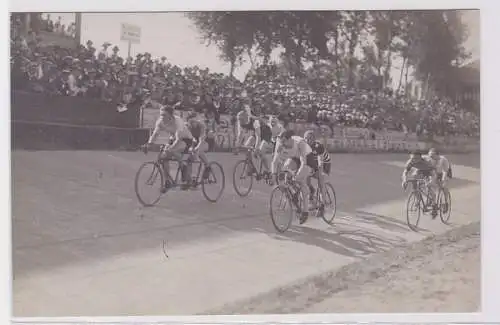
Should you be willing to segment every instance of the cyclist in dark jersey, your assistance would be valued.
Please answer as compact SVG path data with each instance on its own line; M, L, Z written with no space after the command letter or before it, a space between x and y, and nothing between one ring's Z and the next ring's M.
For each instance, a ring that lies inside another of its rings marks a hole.
M192 163L197 156L205 165L208 165L208 160L202 147L206 139L207 129L204 123L197 118L197 113L193 111L188 113L186 120L186 125L190 132L193 137L193 141L192 145L189 149L189 151L192 155L188 160L188 164L186 167L186 175L192 175Z
M408 174L414 169L414 177L417 178L423 179L426 181L426 185L428 189L436 182L436 170L434 166L422 156L422 153L419 149L411 153L410 158L406 163L404 169L402 177L403 182L402 185L405 190L407 184ZM432 216L434 219L437 215L437 198L433 196L433 207ZM437 195L437 193L434 194Z
M307 155L306 158L307 165L312 168L314 177L317 177L318 181L318 186L320 190L324 199L326 194L324 190L324 182L325 174L328 175L330 174L331 166L331 159L329 154L327 150L323 144L316 140L315 133L311 130L309 130L304 133L304 138L311 148L312 152ZM314 198L315 191L314 188L311 184L311 177L307 177L307 184L310 190L310 200L311 202Z
M270 126L266 123L259 122L259 119L251 115L248 111L248 109L244 109L237 114L237 132L236 143L239 144L244 130L254 133L247 139L244 146L247 147L254 145L256 154L262 159L265 170L265 173L270 175L270 166L267 157L267 153L273 151L272 136L272 131Z

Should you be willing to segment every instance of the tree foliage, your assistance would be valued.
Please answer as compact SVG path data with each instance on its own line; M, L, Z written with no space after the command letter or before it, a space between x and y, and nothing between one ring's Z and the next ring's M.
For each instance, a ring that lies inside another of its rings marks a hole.
M281 59L294 76L315 75L303 67L305 62L317 63L328 61L338 83L345 81L347 86L353 86L359 74L375 75L381 82L379 89L387 86L390 80L390 73L395 56L401 58L403 62L399 83L401 84L404 76L406 81L410 66L415 72L415 77L444 92L447 84L452 80L455 68L467 58L467 54L462 45L467 36L467 30L461 20L459 11L428 10L428 11L288 11L262 12L199 12L187 14L198 30L204 43L216 45L222 59L231 64L231 74L237 66L243 62L245 55L253 53L266 65L270 62L273 51L279 48L282 52ZM362 52L362 60L358 57Z

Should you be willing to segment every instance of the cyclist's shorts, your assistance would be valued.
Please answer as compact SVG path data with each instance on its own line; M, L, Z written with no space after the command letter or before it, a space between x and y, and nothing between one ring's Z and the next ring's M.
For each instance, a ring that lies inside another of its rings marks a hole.
M298 157L294 157L290 159L296 164L297 168L297 170L300 169L301 165L301 162L299 158Z
M312 153L309 153L306 157L307 166L308 166L313 169L314 173L315 172L319 171L318 158L317 156ZM330 174L331 168L331 163L329 162L325 162L327 163L323 163L323 172L328 175Z
M430 170L418 170L416 174L416 177L421 178L427 178L432 176L432 171Z
M184 148L184 153L188 153L190 147L191 148L193 146L195 139L191 138L182 138L181 141L183 141L186 145L185 150Z

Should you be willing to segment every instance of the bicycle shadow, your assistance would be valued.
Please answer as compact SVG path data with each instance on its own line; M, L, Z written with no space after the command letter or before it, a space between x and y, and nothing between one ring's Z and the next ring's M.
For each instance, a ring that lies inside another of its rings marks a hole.
M361 210L357 210L355 216L357 222L364 224L375 225L379 227L387 230L394 231L401 233L411 232L411 230L408 226L406 222L399 220L396 218L382 215ZM423 228L419 229L424 232L430 232L430 230Z
M288 232L281 234L275 234L273 237L278 240L288 240L298 242L307 245L318 247L335 254L353 258L364 258L375 253L386 251L407 242L404 238L397 236L390 238L383 238L380 234L362 228L350 231L347 227L339 226L333 232L302 226L291 228Z

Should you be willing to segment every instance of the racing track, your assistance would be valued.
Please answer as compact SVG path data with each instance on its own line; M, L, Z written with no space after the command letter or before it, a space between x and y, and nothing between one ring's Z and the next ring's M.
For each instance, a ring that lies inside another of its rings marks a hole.
M230 154L208 154L224 166L226 174L226 190L218 204L207 203L199 191L171 192L154 208L141 208L136 199L133 188L133 179L138 166L147 158L139 152L12 151L13 229L13 311L15 317L42 316L77 316L194 314L217 308L227 303L248 298L286 284L341 266L395 246L417 241L430 234L442 233L450 228L427 216L421 220L422 233L414 233L408 229L403 211L405 196L400 187L400 174L406 155L392 154L341 154L333 156L331 180L337 191L338 211L335 225L331 228L320 220L311 220L303 226L294 225L286 234L276 235L268 215L268 187L259 183L247 199L238 198L232 189L231 174L236 157ZM450 184L453 197L452 227L480 220L480 189L479 154L471 155L449 156L454 166L454 178ZM162 241L167 243L168 260L162 252Z

